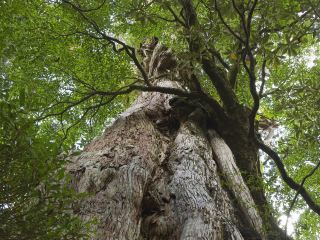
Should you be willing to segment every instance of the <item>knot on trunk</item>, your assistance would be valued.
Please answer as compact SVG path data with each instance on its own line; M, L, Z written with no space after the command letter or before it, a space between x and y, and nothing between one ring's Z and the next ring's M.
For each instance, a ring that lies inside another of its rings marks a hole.
M172 50L163 45L158 42L158 38L154 37L148 41L148 40L141 44L139 52L143 59L142 64L151 82L158 82L162 79L168 79L172 81L179 82L183 87L188 89L192 91L200 91L201 87L199 82L194 72L194 68L191 62L190 53L180 53L181 57L177 57L177 55L172 52Z
M145 43L141 44L140 51L140 53L144 59L143 60L143 65L147 74L148 74L148 77L154 77L154 78L158 77L163 74L169 72L174 69L177 65L177 61L175 56L173 55L172 51L165 46L158 43L158 39L155 37L150 40L151 41L146 41Z

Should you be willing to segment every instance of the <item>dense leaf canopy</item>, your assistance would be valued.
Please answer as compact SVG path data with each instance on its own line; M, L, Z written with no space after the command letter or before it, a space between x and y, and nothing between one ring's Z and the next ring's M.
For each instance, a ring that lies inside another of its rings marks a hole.
M197 14L197 23L182 10L184 5L191 1L141 0L76 0L33 0L28 1L6 0L0 2L0 184L0 239L41 239L84 238L87 232L78 219L66 212L80 196L60 184L68 178L64 172L65 156L76 152L97 135L124 109L128 106L139 92L149 88L148 77L141 68L142 57L139 53L140 44L157 35L161 43L171 48L180 60L178 68L192 67L192 72L200 81L202 88L220 103L228 104L218 92L217 87L212 85L202 67L201 60L211 57L215 59L215 67L229 79L238 102L251 109L256 102L250 89L253 72L260 106L255 118L259 122L268 121L268 128L260 129L261 138L267 140L273 130L274 134L268 144L278 152L288 174L308 191L314 202L320 204L320 172L317 168L320 160L320 85L319 76L320 70L319 47L320 5L317 0L272 0L268 1L238 0L194 0L193 5ZM261 157L265 186L269 200L276 206L278 217L296 212L300 214L295 226L295 236L299 239L315 239L319 237L320 219L306 204L303 198L282 181L276 166L268 156L262 153ZM189 46L196 41L198 46Z

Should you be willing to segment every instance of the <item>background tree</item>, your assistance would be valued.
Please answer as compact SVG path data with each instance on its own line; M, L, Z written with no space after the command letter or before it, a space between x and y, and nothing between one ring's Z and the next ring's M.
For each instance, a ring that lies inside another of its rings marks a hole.
M65 230L55 232L52 238L78 233L79 225L75 217L61 218L74 196L56 185L65 177L61 172L63 162L55 160L59 153L83 147L139 95L136 100L103 135L88 145L80 156L72 158L73 162L68 165L74 187L81 192L91 192L91 196L74 209L84 219L98 219L98 238L139 239L197 238L230 239L285 239L285 234L278 229L274 216L288 214L298 207L303 212L296 228L297 239L316 238L319 219L319 190L317 169L319 165L319 91L317 58L319 17L317 1L270 1L266 3L258 1L67 1L8 1L1 3L1 109L2 116L1 163L4 177L1 195L1 216L11 215L12 222L5 222L0 233L11 237L13 231L27 239L29 230L37 226L45 229L33 234L39 238L58 226ZM37 224L44 221L38 204L41 183L47 185L46 195L57 194L52 202L45 200L41 206L57 220L49 221L49 226ZM39 219L33 225L27 220L19 223L20 213L31 219ZM268 146L262 142L270 138L273 129L277 132ZM271 204L282 207L274 212L266 200L265 195ZM259 160L257 154L259 149L266 153ZM314 64L310 66L310 55L314 56ZM14 195L15 188L23 189Z

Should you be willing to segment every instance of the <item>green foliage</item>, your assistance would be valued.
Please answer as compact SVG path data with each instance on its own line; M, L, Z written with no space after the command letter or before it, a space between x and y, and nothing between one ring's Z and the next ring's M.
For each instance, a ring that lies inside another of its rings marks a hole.
M296 231L298 240L305 240L310 239L315 240L319 238L320 236L319 234L320 222L319 216L316 215L308 210L307 210L300 216L300 220L296 227L297 227Z
M174 50L183 63L191 64L205 91L218 100L218 93L202 70L198 60L208 56L207 49L214 48L229 67L240 61L235 91L240 103L250 108L253 103L249 88L249 78L240 60L244 48L225 26L226 23L241 39L245 35L238 15L231 1L221 0L217 2L225 24L221 20L211 0L194 1L198 16L199 24L187 30L174 18L173 13L182 21L181 8L177 1L120 0L116 1L83 0L71 2L85 10L86 19L66 1L43 0L23 1L9 0L0 2L0 171L0 239L80 239L90 232L77 218L70 215L70 208L79 197L64 185L69 179L64 173L65 160L58 156L71 150L80 149L109 124L117 114L130 105L137 93L133 92L115 97L91 93L96 92L116 91L135 82L144 84L131 59L119 43L113 46L96 32L94 24L87 19L93 20L105 34L117 38L138 49L141 42L153 36L158 36L162 42ZM267 72L266 84L258 117L275 120L278 124L278 141L274 143L284 160L288 173L299 183L319 161L320 114L319 81L320 63L317 55L319 30L318 2L311 0L273 0L267 2L259 1L253 17L250 40L256 59L257 87L261 85L262 65L265 60ZM270 200L283 208L279 215L287 211L295 193L282 183L272 162L268 160L264 167L265 180ZM316 233L319 219L307 210L300 217L296 232L298 239L311 239ZM319 203L320 197L319 170L305 182L305 186ZM201 49L199 54L190 54L187 41L197 37ZM238 9L248 11L246 4L254 1L234 1ZM307 55L314 55L316 65L309 67L307 63ZM217 68L227 75L229 71L216 59ZM294 208L305 208L304 202L299 199ZM142 61L137 52L138 61Z
M0 194L0 235L1 239L70 239L72 238L83 239L90 233L89 224L85 225L77 218L71 215L71 207L81 196L74 193L66 184L68 181L68 177L65 173L62 159L57 159L58 145L53 137L51 138L50 130L46 130L42 133L39 132L39 127L26 114L21 105L22 98L21 95L16 99L0 99L0 107L1 111L0 118Z

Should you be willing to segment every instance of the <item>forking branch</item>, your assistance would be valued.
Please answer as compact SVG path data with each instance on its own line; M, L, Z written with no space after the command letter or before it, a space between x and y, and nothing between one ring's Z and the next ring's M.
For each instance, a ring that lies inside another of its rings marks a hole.
M250 83L250 92L254 100L254 104L251 112L249 116L249 137L252 137L259 148L264 152L272 159L273 159L279 171L282 178L287 185L293 190L297 191L296 195L301 195L309 207L316 213L320 216L320 205L315 202L307 191L303 186L305 181L299 184L292 179L287 173L284 165L279 156L276 152L266 145L257 137L254 126L255 122L255 118L259 108L260 102L260 95L262 94L262 90L258 93L256 89L256 80L255 69L256 61L254 56L250 47L250 37L251 23L254 10L257 4L258 0L255 0L248 14L247 23L246 25L245 21L245 17L240 13L240 18L242 22L243 29L246 35L245 53L243 57L243 64L247 73L249 77ZM246 58L248 56L250 61L249 66L247 65ZM303 179L307 180L308 175ZM265 68L265 62L264 64L263 68ZM314 172L318 168L315 168Z

